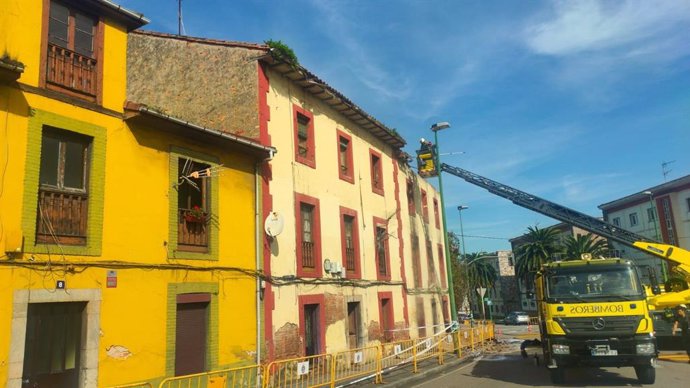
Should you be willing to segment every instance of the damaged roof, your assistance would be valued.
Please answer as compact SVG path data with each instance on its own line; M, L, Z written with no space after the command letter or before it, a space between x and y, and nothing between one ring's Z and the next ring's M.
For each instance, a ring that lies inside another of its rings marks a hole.
M243 42L184 36L158 32L138 30L132 33L169 39L173 39L202 44L254 49L260 52L256 59L302 88L313 96L344 116L385 143L396 149L404 147L406 142L395 130L386 126L355 104L341 93L308 70L300 65L291 63L280 57L268 45Z

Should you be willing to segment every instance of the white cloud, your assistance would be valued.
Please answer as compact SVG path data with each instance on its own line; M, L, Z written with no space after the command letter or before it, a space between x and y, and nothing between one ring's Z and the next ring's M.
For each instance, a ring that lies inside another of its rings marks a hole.
M561 0L554 3L554 16L530 26L526 30L527 45L535 52L540 54L560 56L577 55L584 52L614 49L629 46L630 53L634 53L638 48L637 43L647 47L644 51L649 52L650 46L646 41L674 30L682 23L687 23L690 19L690 1L686 0L665 1L637 0L606 2L598 0L568 1Z

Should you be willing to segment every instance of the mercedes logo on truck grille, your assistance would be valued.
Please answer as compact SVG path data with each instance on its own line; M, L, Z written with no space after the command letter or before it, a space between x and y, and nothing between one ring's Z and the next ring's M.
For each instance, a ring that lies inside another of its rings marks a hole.
M600 317L596 319L595 318L592 322L592 325L595 330L603 330L606 326L606 322L604 318Z

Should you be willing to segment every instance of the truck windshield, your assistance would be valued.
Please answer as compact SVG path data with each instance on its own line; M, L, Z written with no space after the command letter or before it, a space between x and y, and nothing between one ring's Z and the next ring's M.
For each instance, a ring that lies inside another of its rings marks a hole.
M596 265L576 268L560 268L552 270L546 277L546 292L548 298L560 300L574 299L579 300L630 300L645 297L636 271L631 267L599 268Z

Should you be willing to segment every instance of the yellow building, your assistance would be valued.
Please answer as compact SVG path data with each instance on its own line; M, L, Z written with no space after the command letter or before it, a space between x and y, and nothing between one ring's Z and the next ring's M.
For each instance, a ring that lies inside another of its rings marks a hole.
M439 197L434 188L409 169L407 155L401 151L406 142L398 134L369 115L336 90L298 64L287 62L285 58L265 45L182 36L139 30L129 35L129 95L137 101L171 112L180 112L180 118L209 126L222 125L232 132L281 149L266 169L262 186L262 216L284 227L270 230L262 236L263 258L262 270L266 277L261 325L267 360L338 351L401 338L423 337L442 330L449 313Z
M240 363L254 363L261 350L257 329L260 285L256 266L261 253L258 241L261 177L257 174L276 149L226 132L226 128L185 120L137 100L126 90L128 33L148 22L143 16L106 0L0 0L0 259L0 385L15 388L25 385L44 387L105 387L137 381L159 382L164 377L209 370Z

